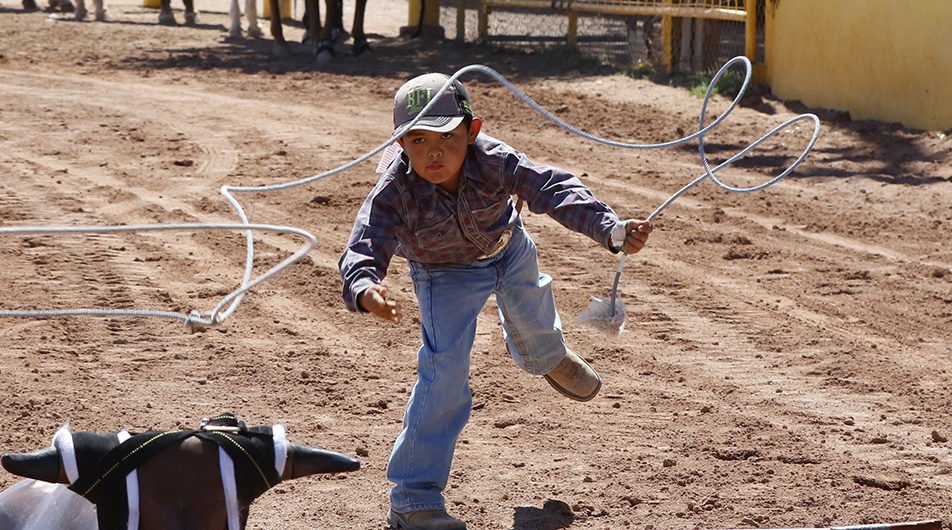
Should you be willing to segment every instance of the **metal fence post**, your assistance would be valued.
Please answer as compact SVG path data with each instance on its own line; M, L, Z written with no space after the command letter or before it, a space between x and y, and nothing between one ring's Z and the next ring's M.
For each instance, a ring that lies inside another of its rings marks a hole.
M752 64L756 64L757 36L757 0L748 0L744 5L746 10L745 29L745 54Z
M671 15L666 14L662 16L662 30L663 52L663 65L666 73L671 73L673 69L673 21ZM664 0L665 7L670 8L672 4L672 0Z

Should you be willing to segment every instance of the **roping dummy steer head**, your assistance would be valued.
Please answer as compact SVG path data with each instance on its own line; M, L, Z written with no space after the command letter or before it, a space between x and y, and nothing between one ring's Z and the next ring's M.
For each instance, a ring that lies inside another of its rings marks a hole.
M357 460L342 454L289 443L282 425L247 427L229 412L203 421L197 430L152 431L139 434L115 433L70 432L65 426L57 432L52 447L35 452L2 455L2 466L12 474L47 482L70 484L69 488L95 504L99 530L239 530L245 528L249 507L253 500L282 480L317 474L356 471L360 465Z

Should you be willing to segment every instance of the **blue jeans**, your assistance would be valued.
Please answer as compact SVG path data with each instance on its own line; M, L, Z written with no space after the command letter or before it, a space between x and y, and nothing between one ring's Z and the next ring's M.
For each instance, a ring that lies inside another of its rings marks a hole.
M444 508L443 490L448 480L457 439L469 418L472 402L469 380L470 356L476 333L477 316L491 295L495 294L507 347L518 367L532 374L541 375L551 370L566 354L560 319L555 308L550 277L539 272L535 244L521 225L515 227L511 240L503 252L494 258L464 266L429 266L411 262L410 270L421 313L423 343L418 354L418 379L409 398L402 430L395 443L388 466L388 479L396 484L391 491L391 508L397 512Z

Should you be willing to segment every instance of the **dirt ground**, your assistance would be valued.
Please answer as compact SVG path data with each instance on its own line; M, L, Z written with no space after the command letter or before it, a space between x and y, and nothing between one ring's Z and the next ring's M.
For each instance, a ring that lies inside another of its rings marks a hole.
M720 162L786 119L809 109L821 115L823 133L806 163L782 182L756 194L732 194L706 181L665 210L645 250L627 263L620 286L629 321L621 336L606 336L576 321L593 296L607 296L617 258L544 216L528 214L525 222L539 246L542 269L552 274L568 340L600 370L605 384L599 397L586 405L563 399L541 379L519 372L505 352L493 302L483 311L473 357L474 411L460 441L447 494L449 510L477 529L651 529L821 527L938 519L952 529L952 142L947 133L914 131L778 101L763 93L751 96L707 141L712 160ZM390 137L392 95L403 81L426 70L450 72L469 64L488 64L567 122L615 140L660 143L695 130L701 100L677 86L630 78L572 57L423 42L398 37L406 3L390 2L370 15L372 56L354 59L344 47L329 70L317 70L300 44L288 60L270 58L271 39L228 40L224 13L201 13L198 27L159 27L154 9L111 6L109 23L53 21L43 12L23 13L18 2L2 0L0 13L0 224L4 227L239 222L219 187L285 183L321 173L366 153ZM255 502L249 529L383 529L387 502L386 462L413 382L419 331L405 262L395 261L388 281L410 317L397 326L345 311L336 264L358 206L376 180L375 159L304 187L237 195L251 222L295 226L316 234L319 243L306 257L251 291L225 323L199 333L172 319L81 317L0 319L0 452L25 451L48 445L57 427L68 421L74 430L105 431L196 427L201 417L230 409L251 424L284 423L291 440L356 455L364 466L357 473L284 482ZM240 284L246 249L240 233L177 231L116 234L0 237L0 309L209 309ZM643 217L701 171L695 146L651 151L622 150L588 142L550 123L486 76L464 78L486 130L539 160L572 169L623 216ZM723 175L732 184L750 186L780 172L807 142L809 126L783 133ZM255 232L255 272L260 274L301 247L291 234ZM19 480L2 471L0 489ZM288 39L299 40L301 28L287 26ZM718 97L711 113L727 105Z

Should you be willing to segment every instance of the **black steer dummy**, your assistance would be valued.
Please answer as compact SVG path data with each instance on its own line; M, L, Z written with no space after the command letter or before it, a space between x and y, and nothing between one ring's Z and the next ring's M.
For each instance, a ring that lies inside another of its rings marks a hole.
M197 430L151 431L137 434L124 431L116 433L70 432L66 426L57 431L52 447L33 452L2 455L2 466L10 473L43 482L23 481L0 494L0 529L9 530L159 530L240 530L245 528L249 507L256 498L281 481L317 474L355 471L361 466L357 460L342 454L289 443L282 425L248 427L228 412L203 421ZM44 483L69 484L69 489L95 505L95 516L88 503L56 486ZM44 502L48 505L46 521L40 509Z

